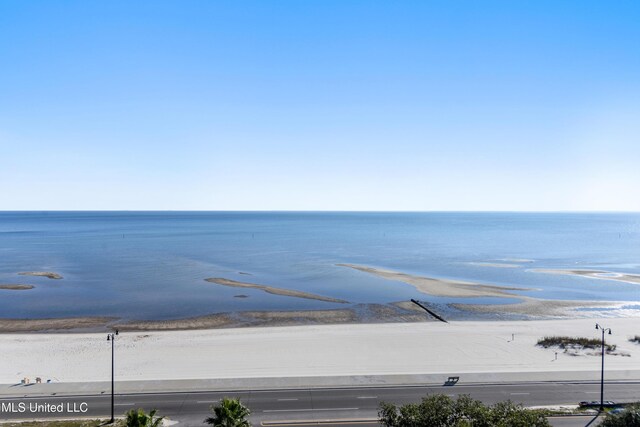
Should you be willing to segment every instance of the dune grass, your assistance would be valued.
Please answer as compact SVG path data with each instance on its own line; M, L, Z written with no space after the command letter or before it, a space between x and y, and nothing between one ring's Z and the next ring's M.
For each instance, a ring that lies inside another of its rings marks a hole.
M562 349L600 349L602 344L601 341L602 340L582 337L556 336L548 336L538 340L537 345L544 348L555 347ZM605 352L613 352L616 348L616 344L605 344Z

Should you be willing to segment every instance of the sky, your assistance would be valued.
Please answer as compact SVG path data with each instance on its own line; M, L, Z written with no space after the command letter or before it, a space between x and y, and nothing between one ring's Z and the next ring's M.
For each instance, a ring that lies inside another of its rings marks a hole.
M640 211L640 2L634 1L304 1L42 1L0 0L0 210L375 210L390 211L477 210L504 211Z

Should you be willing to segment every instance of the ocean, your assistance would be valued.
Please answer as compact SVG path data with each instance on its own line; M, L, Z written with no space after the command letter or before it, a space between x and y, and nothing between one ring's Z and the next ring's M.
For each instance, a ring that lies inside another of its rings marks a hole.
M584 277L539 273L534 269L590 269L640 275L640 214L586 213L473 213L439 212L428 213L342 212L0 212L0 284L32 284L33 290L0 290L0 318L36 318L90 316L111 316L137 320L182 318L216 313L255 310L299 310L345 308L344 304L270 294L258 289L235 289L203 281L214 277L302 291L361 304L385 304L414 298L439 304L454 302L499 304L502 298L447 298L424 295L408 284L387 280L335 264L346 263L382 268L416 275L534 289L514 293L544 299L626 302L625 309L640 311L640 284ZM52 271L63 275L62 280L16 275L25 271Z

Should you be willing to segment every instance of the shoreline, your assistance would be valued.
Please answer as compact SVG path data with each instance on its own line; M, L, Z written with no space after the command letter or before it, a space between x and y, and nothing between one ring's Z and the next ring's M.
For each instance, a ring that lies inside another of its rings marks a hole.
M115 330L136 332L155 331L213 330L228 329L242 329L254 327L262 328L284 326L312 326L317 325L391 323L424 322L432 321L431 317L423 311L412 307L395 304L357 304L350 308L343 309L272 311L248 311L219 313L185 318L152 320L126 320L115 317L83 317L28 319L12 319L0 318L0 335L21 333L48 334L102 332Z
M331 325L358 325L412 323L431 323L437 320L410 301L398 301L386 304L358 304L342 309L292 310L284 311L249 311L227 312L183 318L170 319L128 320L110 316L17 319L0 318L0 335L25 334L75 334L105 332L116 330L132 332L195 331L282 327L297 327ZM444 305L421 302L450 322L480 322L488 324L504 321L528 323L537 321L634 318L634 314L624 313L617 316L607 316L607 311L577 311L582 308L601 308L605 310L623 306L625 302L598 302L592 301L546 300L524 297L520 302L505 304L475 304L451 303Z
M70 317L66 318L52 318L30 319L12 319L0 318L0 335L4 334L27 333L50 333L75 332L80 333L106 330L109 323L117 320L117 318L111 317Z

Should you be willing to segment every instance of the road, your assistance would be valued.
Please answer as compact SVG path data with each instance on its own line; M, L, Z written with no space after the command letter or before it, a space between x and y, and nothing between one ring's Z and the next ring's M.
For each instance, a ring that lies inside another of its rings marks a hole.
M431 393L443 393L453 397L460 394L467 394L488 404L509 399L530 406L573 404L583 400L599 400L599 383L535 383L470 385L409 387L369 387L357 388L272 390L233 392L157 393L117 395L115 402L116 417L133 408L157 409L159 413L180 422L179 426L201 426L204 419L209 413L209 407L225 396L240 398L252 410L252 424L265 426L318 425L350 426L375 425L373 421L354 422L354 420L375 420L378 405L382 400L401 404L419 401L422 396ZM73 416L108 417L110 413L110 395L97 395L36 398L22 397L0 399L3 406L0 419L24 419ZM627 402L640 400L640 382L620 382L606 384L606 399ZM590 418L552 420L555 426L585 426ZM63 413L36 412L38 404L62 405ZM69 410L85 410L70 414ZM21 404L26 410L20 413ZM18 412L9 412L12 408ZM329 423L322 420L334 420Z

